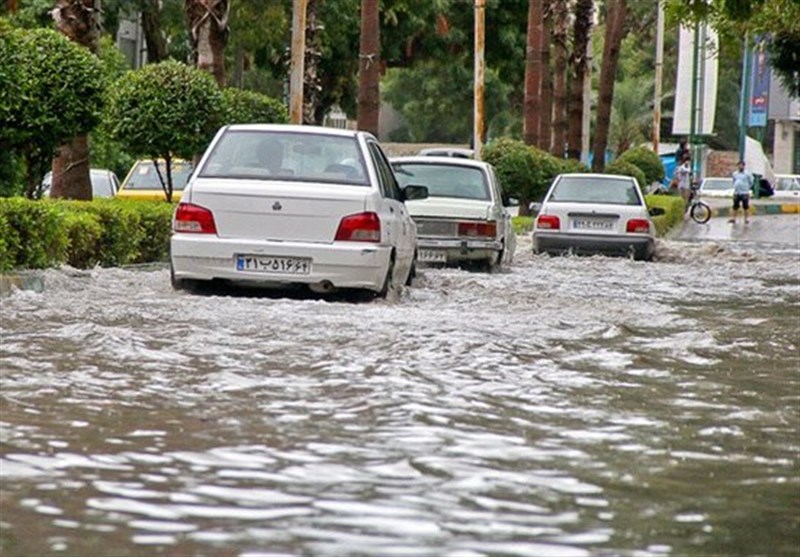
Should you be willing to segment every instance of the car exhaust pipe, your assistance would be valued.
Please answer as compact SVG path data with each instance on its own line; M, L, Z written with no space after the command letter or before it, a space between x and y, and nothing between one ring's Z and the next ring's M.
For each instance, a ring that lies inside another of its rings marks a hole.
M310 284L309 288L312 292L320 294L326 294L334 291L335 287L332 282L328 280L324 280L317 283Z

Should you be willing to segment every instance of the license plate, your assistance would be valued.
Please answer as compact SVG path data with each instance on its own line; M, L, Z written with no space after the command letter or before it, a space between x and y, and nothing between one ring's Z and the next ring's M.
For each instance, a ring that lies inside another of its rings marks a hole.
M423 262L429 262L444 263L448 260L445 252L441 250L422 249L418 251L418 261Z
M599 219L573 219L572 224L572 229L589 230L612 230L614 225L613 220Z
M246 255L237 255L236 260L236 269L239 271L245 271L297 275L306 275L310 273L311 265L311 259L307 258L280 257L272 256Z

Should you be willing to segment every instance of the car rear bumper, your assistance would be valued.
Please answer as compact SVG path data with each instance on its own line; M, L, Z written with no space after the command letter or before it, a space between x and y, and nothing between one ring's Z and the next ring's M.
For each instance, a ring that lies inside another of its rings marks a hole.
M242 283L270 285L290 285L295 284L316 285L328 282L333 288L354 288L381 291L389 266L392 247L353 242L339 242L331 244L317 244L292 242L246 241L224 239L213 236L189 234L173 234L171 241L171 263L176 279L210 280L219 279ZM237 255L251 255L265 257L307 258L311 260L310 271L306 274L288 274L272 272L238 270L236 265Z
M503 248L502 242L495 240L467 239L456 238L448 239L419 237L417 242L419 252L430 251L438 253L444 253L447 262L467 261L491 259L496 258L498 254ZM419 257L419 262L431 262L423 257Z
M648 235L636 236L615 236L592 234L583 234L579 235L560 233L534 232L533 237L533 248L535 253L555 253L596 254L627 256L633 255L635 259L650 259L654 253L655 245L654 237Z

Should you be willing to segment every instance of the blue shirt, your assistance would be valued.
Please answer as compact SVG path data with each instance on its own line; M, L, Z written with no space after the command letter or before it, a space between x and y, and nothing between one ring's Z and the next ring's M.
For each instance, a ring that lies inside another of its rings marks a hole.
M753 176L749 172L736 170L732 175L734 190L734 194L749 194L751 191L753 183Z

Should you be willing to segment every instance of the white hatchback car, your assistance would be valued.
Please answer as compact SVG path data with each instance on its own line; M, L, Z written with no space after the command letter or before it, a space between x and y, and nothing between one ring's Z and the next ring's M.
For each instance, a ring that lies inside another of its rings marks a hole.
M415 185L426 186L428 193L427 199L408 202L408 208L418 227L418 259L420 263L450 264L467 262L480 264L486 270L495 270L512 260L516 245L516 238L509 213L493 167L485 162L455 157L413 156L392 158L391 163L398 181L402 186Z
M599 254L631 256L638 260L651 260L655 249L654 228L640 188L636 180L627 176L600 174L562 174L555 179L544 199L537 217L532 237L534 253L552 253Z
M303 285L320 294L342 289L359 289L385 296L387 292L411 281L416 248L416 226L405 205L406 199L423 198L428 194L423 187L400 188L377 140L366 132L306 126L246 124L226 126L220 130L204 154L174 213L171 243L171 272L173 287L181 288L216 279L234 283L283 287Z

